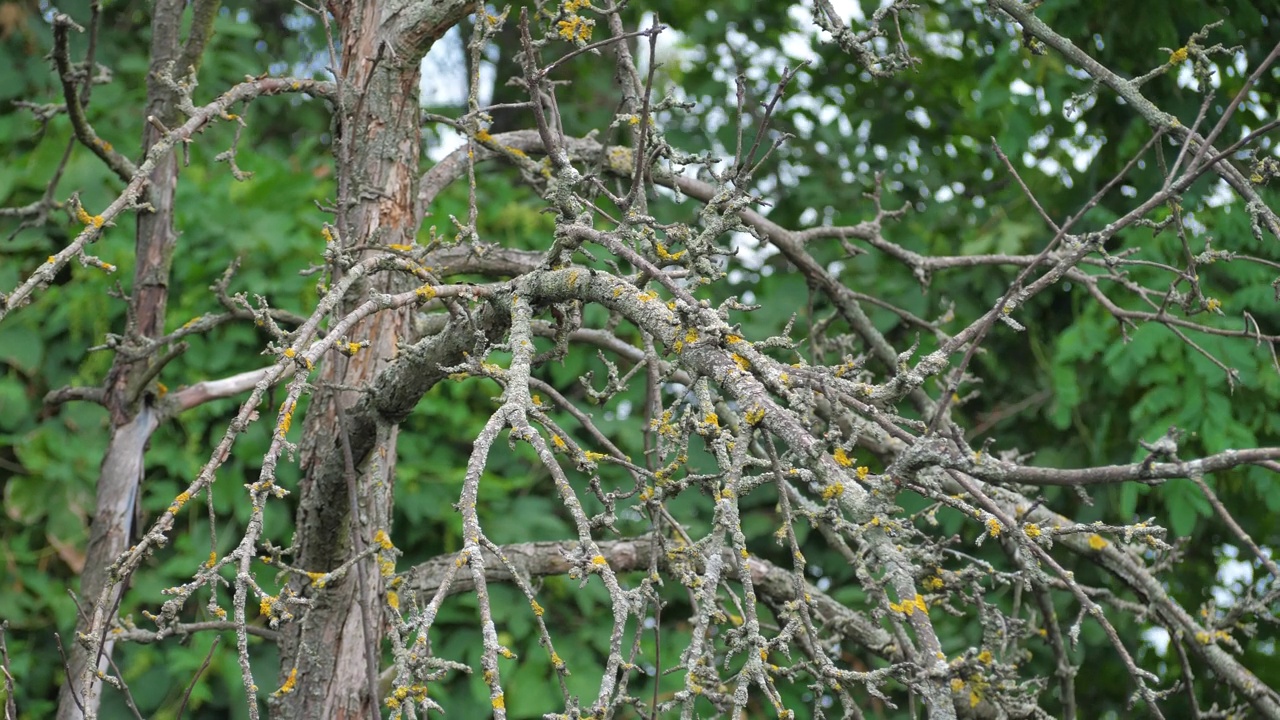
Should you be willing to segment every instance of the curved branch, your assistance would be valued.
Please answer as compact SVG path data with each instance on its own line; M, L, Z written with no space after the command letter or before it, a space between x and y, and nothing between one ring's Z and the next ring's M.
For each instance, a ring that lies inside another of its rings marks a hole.
M80 97L80 88L69 57L68 35L71 28L83 32L84 28L80 27L67 14L57 13L53 18L55 44L53 54L63 91L64 100L77 140L99 157L120 180L127 183L137 175L138 169L129 159L114 149L112 145L101 138L88 122Z
M526 579L569 574L577 565L571 558L580 547L579 540L522 543L500 546L502 561L488 549L484 551L490 561L484 564L486 582L514 582L510 568L514 568ZM876 621L840 603L807 581L803 589L823 626L839 636L854 642L882 658L896 663L902 660L901 650L897 648L891 635L880 627ZM598 547L613 570L620 573L648 571L655 556L662 571L670 570L669 562L658 538L651 534L638 537L598 542ZM794 571L753 556L747 560L753 586L761 600L775 608L796 601ZM454 553L430 559L396 575L410 601L416 596L424 606L440 588L457 561L458 555ZM464 573L456 573L445 590L449 596L470 592L474 589L474 579ZM727 579L741 581L730 549L724 549Z

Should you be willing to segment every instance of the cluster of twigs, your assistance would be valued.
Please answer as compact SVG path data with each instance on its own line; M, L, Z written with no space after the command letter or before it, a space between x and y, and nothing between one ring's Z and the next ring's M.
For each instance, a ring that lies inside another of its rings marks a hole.
M1276 469L1280 447L1240 448L1193 460L1179 458L1175 429L1152 446L1145 462L1110 467L1044 468L975 448L950 410L986 337L1004 327L1020 331L1019 308L1062 281L1079 283L1126 328L1161 323L1236 379L1234 371L1196 343L1194 333L1220 334L1272 348L1279 338L1256 325L1229 331L1193 319L1208 303L1196 281L1198 264L1237 257L1228 249L1195 253L1178 211L1157 225L1178 233L1188 261L1164 290L1136 285L1125 270L1147 260L1110 242L1172 204L1201 176L1215 173L1240 196L1257 232L1280 236L1280 221L1230 159L1253 144L1273 123L1228 146L1216 145L1241 99L1276 59L1280 46L1263 60L1217 122L1206 130L1210 88L1198 117L1185 124L1144 100L1139 85L1101 66L1016 0L991 0L993 22L1015 26L1119 96L1151 125L1151 139L1117 176L1069 218L1055 218L1043 210L999 146L993 153L1041 214L1047 240L1035 255L922 256L893 241L899 210L883 207L879 176L869 196L870 218L854 226L785 229L760 213L754 182L779 142L767 125L796 71L786 72L753 131L743 108L754 102L739 84L737 144L728 163L671 146L660 129L660 118L683 111L678 101L657 97L655 50L661 23L629 31L618 5L571 2L514 17L479 12L470 42L472 91L466 113L446 121L467 136L466 145L425 172L408 212L417 222L445 188L464 181L472 191L468 218L454 218L456 235L427 244L380 242L346 216L361 183L341 185L322 263L330 283L316 308L294 315L227 293L230 271L216 290L228 312L160 337L113 337L106 346L154 368L136 387L147 385L183 337L249 317L272 332L269 366L183 390L137 413L118 449L141 461L147 435L159 423L209 399L249 392L202 469L134 545L115 556L96 595L85 597L76 642L90 660L69 678L78 708L92 718L101 681L127 690L116 671L98 671L116 641L154 642L203 630L234 633L246 691L256 695L250 635L273 640L309 619L332 588L356 583L378 601L365 609L369 696L400 718L440 708L427 689L457 672L478 670L489 688L494 717L506 716L501 615L528 611L559 682L567 717L607 717L633 706L642 716L693 716L700 698L732 718L765 703L783 718L816 711L789 707L779 686L804 683L859 718L866 692L888 705L919 697L931 717L1079 717L1071 652L1086 621L1102 627L1147 711L1160 718L1162 699L1179 690L1139 665L1111 618L1133 614L1169 630L1187 678L1196 666L1214 673L1236 711L1280 718L1280 697L1241 663L1231 631L1242 615L1263 615L1278 591L1247 599L1232 613L1198 615L1180 606L1161 584L1161 571L1178 558L1159 524L1083 525L1055 511L1037 488L1192 478L1225 523L1277 581L1280 571L1202 482L1205 475L1253 463ZM474 442L458 499L465 545L458 553L406 569L398 566L391 517L395 427L434 386L477 378L498 382L502 398ZM58 67L78 142L94 150L128 186L100 215L79 208L84 232L0 300L0 320L22 307L71 260L101 265L85 252L121 213L143 211L152 168L211 122L236 120L231 108L276 93L303 92L329 100L343 120L357 113L351 76L335 67L335 83L260 77L196 106L189 79L169 78L185 120L167 128L136 167L97 138L79 106L86 80L66 59L67 17L55 16ZM258 480L247 488L252 518L233 550L211 558L138 626L118 617L119 592L134 572L178 533L178 508L209 491L239 436L257 422L275 422ZM832 307L866 352L830 366L815 362L785 327L771 338L747 338L731 317L750 308L733 298L715 307L698 295L736 262L727 238L737 231L773 247ZM1018 271L985 312L951 334L873 294L851 289L809 252L832 241L892 258L923 280L947 269L1002 265ZM490 540L477 508L489 456L502 438L532 448L577 536L560 542L501 547ZM263 532L263 510L292 491L276 481L278 464L301 448L316 487L337 487L358 541L330 567L309 567ZM535 582L551 574L602 583L611 601L607 654L595 697L573 697L563 681L576 659L559 654ZM289 440L295 409L327 362L380 352L361 331L371 317L413 308L417 338L379 356L357 400L338 406L338 441ZM555 233L539 253L498 247L483 239L476 175L496 161L514 166L555 217ZM630 458L565 391L539 378L539 367L585 348L601 354L608 378L582 378L594 403L607 406L629 388L644 386L644 456ZM610 142L564 135L553 71L566 63L603 53L615 58L622 89ZM492 135L476 90L484 48L511 21L517 24L532 129ZM863 69L886 78L916 65L901 25L918 9L903 1L887 6L856 33L822 0L814 19ZM445 599L465 592L478 598L483 647L479 669L434 654L428 638ZM796 527L808 523L849 565L867 597L861 607L845 606L809 582ZM1105 227L1079 231L1077 222L1140 161L1155 153L1164 185ZM776 540L794 559L788 568L764 560L741 524L740 500L766 486L779 498ZM1006 556L1003 568L978 560L934 529L933 514L944 507L958 510ZM678 586L687 594L689 645L645 654L641 642L649 618L672 623L669 595ZM866 305L886 307L939 342L933 353L895 345L868 319ZM934 617L968 616L983 626L984 646L959 650L935 630ZM1079 582L1061 561L1065 554L1085 558L1142 603ZM1027 676L1020 647L1041 636L1054 653L1050 677ZM670 505L673 497L702 492L711 529L698 533ZM695 224L656 217L663 193L702 204ZM500 581L520 588L528 608L495 608L489 588ZM286 661L276 698L302 692L308 676ZM982 600L993 584L1017 588L1019 603L1004 609ZM617 520L637 510L649 521L647 534L625 538ZM50 401L104 401L106 390L69 387ZM906 516L894 501L908 491L931 501L926 511ZM843 646L878 659L876 669L851 668L837 649ZM680 690L659 697L651 673L684 677ZM285 396L274 419L259 416L268 392L281 386ZM1076 617L1059 619L1053 599L1065 592L1076 601ZM193 623L184 618L198 597L217 621ZM273 595L261 580L263 572L290 577L287 590ZM14 212L38 220L53 208L51 191L41 203ZM705 449L714 471L690 471L689 453ZM624 321L640 330L635 346L611 332ZM377 277L397 277L397 291L368 291ZM479 284L446 282L464 272L496 278ZM589 305L607 310L607 324L588 325ZM631 55L636 40L648 44L647 68ZM383 640L382 627L394 662L377 668ZM271 628L249 622L255 602ZM1150 306L1132 311L1117 292ZM571 48L544 64L553 47ZM590 42L596 24L608 37Z

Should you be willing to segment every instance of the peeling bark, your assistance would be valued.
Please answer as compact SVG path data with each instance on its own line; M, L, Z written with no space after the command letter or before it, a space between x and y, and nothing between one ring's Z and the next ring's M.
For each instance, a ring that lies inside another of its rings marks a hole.
M422 215L415 202L419 173L419 64L430 44L466 13L471 3L346 2L330 4L340 29L339 105L335 134L339 187L337 227L342 250L352 254L391 244L412 244ZM334 338L335 342L367 342L367 347L351 358L333 353L323 362L304 431L301 497L297 520L295 565L310 572L330 571L366 548L378 530L390 531L396 440L396 424L380 419L372 437L351 438L345 416L362 398L348 388L366 388L396 355L398 344L412 340L409 308L375 315L359 325L349 338ZM382 634L383 581L375 559L368 556L342 580L322 589L310 588L306 577L293 579L291 590L314 601L304 614L282 632L280 681L295 677L294 690L273 700L272 715L282 718L378 718L377 676ZM405 279L383 274L353 290L348 302L360 302L370 292L405 291Z
M97 500L79 596L82 610L73 641L66 643L68 676L59 693L58 720L75 720L96 717L101 685L94 671L105 671L115 643L107 640L95 659L77 639L82 633L104 634L124 586L124 579L110 577L109 567L129 546L137 495L145 472L145 447L160 420L143 388L153 358L137 359L127 356L134 341L163 335L172 259L178 236L174 226L174 202L178 175L176 154L170 153L150 172L147 199L154 211L139 213L135 241L135 267L124 349L116 357L105 383L104 401L113 427L97 483ZM148 79L147 116L160 124L147 122L143 129L143 155L164 136L160 127L174 126L177 113L174 94L159 78L179 57L181 24L185 3L181 0L159 0L153 7L151 63ZM191 71L198 67L199 53L182 56L183 65ZM113 586L109 594L103 595L109 584ZM211 3L200 3L206 10Z

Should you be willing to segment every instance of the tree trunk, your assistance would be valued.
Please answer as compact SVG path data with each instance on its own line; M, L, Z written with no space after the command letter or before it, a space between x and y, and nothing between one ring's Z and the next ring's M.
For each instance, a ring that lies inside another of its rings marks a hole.
M129 352L140 347L137 341L160 336L164 331L170 269L177 238L174 226L174 202L177 180L177 158L172 152L151 172L146 199L154 211L139 213L136 228L134 277L124 344L106 378L104 399L113 427L98 479L96 505L79 597L82 612L76 625L76 641L64 644L67 650L68 676L60 691L57 718L63 720L97 716L101 684L94 671L107 672L113 647L108 625L127 578L110 578L109 567L126 550L132 534L136 503L145 469L145 446L159 423L159 413L148 405L150 397L143 387L155 356L131 357ZM161 126L173 126L176 112L173 92L158 79L179 57L181 22L185 4L184 0L159 0L153 7L151 56L146 117L157 120L143 124L143 157L162 136ZM78 639L81 634L104 635L100 653L91 659L89 650ZM189 72L198 66L198 49L193 59L183 64ZM207 35L198 39L201 48Z
M341 64L338 68L340 105L335 123L335 152L338 170L338 240L345 257L352 259L392 244L412 245L421 219L415 209L420 157L419 106L420 61L431 41L461 17L465 3L433 3L411 11L407 2L346 2L329 5L340 27ZM364 457L353 457L342 415L360 396L350 388L365 387L394 356L398 342L410 341L410 309L380 313L361 323L350 338L333 338L335 342L363 341L369 345L351 358L332 352L324 361L304 426L302 487L297 522L295 566L311 573L331 571L369 546L378 531L390 532L396 427L388 424L378 428L374 449ZM314 602L299 619L282 632L280 684L292 677L291 690L273 699L273 716L283 718L378 718L377 676L382 636L383 578L375 557L365 557L340 581L315 589L306 577L295 577L289 590ZM404 280L385 272L352 292L347 306L364 300L370 292L404 291ZM404 21L411 13L422 17L417 24Z

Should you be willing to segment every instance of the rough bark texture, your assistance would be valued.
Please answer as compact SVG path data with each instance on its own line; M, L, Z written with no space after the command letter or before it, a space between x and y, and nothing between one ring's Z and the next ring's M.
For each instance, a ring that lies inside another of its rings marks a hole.
M335 132L339 185L337 226L343 251L356 255L387 244L412 244L421 218L415 204L419 167L419 64L430 43L464 13L464 3L355 2L331 3L341 33L340 102ZM367 387L395 356L398 344L411 339L410 312L383 312L360 324L351 337L334 341L361 341L369 344L353 358L331 353L322 365L304 431L303 479L298 510L295 565L309 572L329 572L366 548L379 529L389 532L396 434L395 424L381 421L371 437L352 438L346 415L362 398L349 388ZM375 558L363 559L344 579L322 589L310 587L307 578L295 578L291 590L315 603L282 634L281 684L293 676L295 689L273 701L273 715L282 718L366 718L379 716L376 680L382 634L382 579ZM390 275L381 275L351 294L350 303L362 301L370 293L403 290Z
M135 360L126 354L133 341L160 336L164 330L172 258L178 235L174 228L174 201L177 181L177 158L172 152L156 166L149 179L147 199L154 211L138 213L135 245L135 266L124 352L118 353L106 380L104 400L112 422L111 436L98 477L96 504L79 596L82 610L75 633L103 632L124 585L120 584L107 598L101 595L110 582L124 580L110 577L110 565L126 550L132 533L136 500L145 471L144 449L159 420L141 386L148 376L149 360ZM153 8L151 59L146 114L164 126L173 126L176 113L173 93L159 78L169 64L178 60L182 16L185 4L182 0L159 0ZM101 683L91 677L93 669L106 672L114 644L108 637L95 661L80 642L67 643L68 678L60 690L58 720L73 720L96 716ZM160 127L148 121L143 128L143 155L163 136ZM190 69L199 64L197 59L185 63Z

